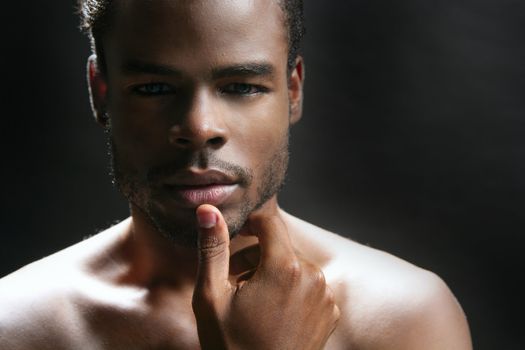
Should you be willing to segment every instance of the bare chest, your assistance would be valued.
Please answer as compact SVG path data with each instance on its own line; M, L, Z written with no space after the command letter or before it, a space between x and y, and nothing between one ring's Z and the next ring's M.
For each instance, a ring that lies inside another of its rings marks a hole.
M191 306L191 301L186 299L166 302L160 305L151 305L145 308L125 309L99 305L92 308L90 312L84 314L82 335L76 339L74 349L82 348L97 350L195 350L201 349L198 336L195 318ZM348 348L341 342L337 329L325 345L324 349L344 349Z
M185 298L164 298L138 303L132 307L123 307L118 305L100 304L91 305L88 309L81 310L81 320L83 330L82 343L87 343L89 349L135 350L150 349L168 350L185 349L200 349L195 319L191 307L191 299Z

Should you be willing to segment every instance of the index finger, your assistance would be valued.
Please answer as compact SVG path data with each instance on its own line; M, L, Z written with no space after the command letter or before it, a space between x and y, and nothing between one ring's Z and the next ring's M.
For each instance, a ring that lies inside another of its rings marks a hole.
M259 238L260 252L260 262L262 266L266 265L270 263L275 264L279 264L286 258L295 257L295 252L293 248L286 224L279 215L270 215L272 216L256 214L252 216L248 219L246 227L250 233L255 235Z
M221 212L215 207L208 204L200 205L196 210L197 220L199 224L198 235L198 263L197 268L196 291L205 291L222 292L221 288L227 285L230 253L230 241L228 229Z

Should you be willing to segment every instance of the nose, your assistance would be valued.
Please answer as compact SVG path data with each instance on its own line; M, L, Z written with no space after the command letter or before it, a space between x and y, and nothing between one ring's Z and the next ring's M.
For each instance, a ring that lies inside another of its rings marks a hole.
M186 108L183 108L181 117L170 127L168 140L170 144L179 148L190 149L197 149L208 148L217 149L222 147L228 140L227 130L225 126L220 107L213 97L205 92L200 92L189 98Z

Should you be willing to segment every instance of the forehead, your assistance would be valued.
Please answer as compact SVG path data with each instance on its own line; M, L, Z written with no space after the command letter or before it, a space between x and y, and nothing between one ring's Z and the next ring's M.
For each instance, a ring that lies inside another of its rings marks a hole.
M241 56L249 56L252 60L261 55L273 55L282 56L286 59L288 45L284 14L278 0L120 0L114 13L113 24L107 35L104 46L111 51L124 55L140 56L171 57L188 62L206 57L212 60L225 60Z

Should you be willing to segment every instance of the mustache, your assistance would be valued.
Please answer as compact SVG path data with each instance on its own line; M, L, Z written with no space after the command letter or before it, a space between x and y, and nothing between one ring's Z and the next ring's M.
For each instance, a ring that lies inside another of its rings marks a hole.
M183 170L187 170L191 168L206 169L211 169L219 171L230 177L235 178L239 185L243 186L247 186L253 181L253 175L250 169L240 166L236 164L219 159L213 153L207 152L202 152L198 154L187 154L167 163L151 167L146 174L146 181L150 184L154 184L158 183L167 177L172 176Z

